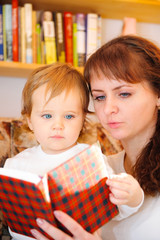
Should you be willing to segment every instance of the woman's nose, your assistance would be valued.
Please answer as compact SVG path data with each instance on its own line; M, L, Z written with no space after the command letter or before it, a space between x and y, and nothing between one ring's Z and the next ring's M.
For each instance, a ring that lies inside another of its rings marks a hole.
M117 113L118 111L118 107L117 102L113 99L107 99L104 106L104 113L108 115L109 114Z

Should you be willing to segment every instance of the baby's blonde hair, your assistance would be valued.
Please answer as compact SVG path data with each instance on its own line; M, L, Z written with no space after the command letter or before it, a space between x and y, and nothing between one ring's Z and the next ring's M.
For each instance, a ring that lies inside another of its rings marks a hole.
M73 67L71 65L63 63L55 63L53 64L38 68L32 72L32 73L28 79L24 87L22 95L22 109L21 113L23 117L30 117L32 110L32 98L34 91L44 84L46 84L46 95L49 91L50 95L48 101L62 93L64 91L66 91L66 95L71 89L78 88L79 90L79 96L81 100L82 104L82 107L85 114L88 113L89 97L89 92L87 84L84 79L83 75Z

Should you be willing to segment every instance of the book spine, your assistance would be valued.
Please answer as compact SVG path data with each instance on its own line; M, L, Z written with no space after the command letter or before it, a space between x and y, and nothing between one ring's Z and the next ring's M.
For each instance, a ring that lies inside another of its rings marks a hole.
M72 18L72 13L70 12L64 12L64 31L65 35L64 33L65 39L65 52L66 62L69 63L73 64L73 32L72 27L73 23Z
M53 63L57 61L56 51L55 34L55 29L54 22L52 21L43 21L44 35L45 44L46 54L46 63L49 64Z
M76 14L77 30L77 47L78 61L78 65L79 67L83 67L85 64L86 55L85 57L86 50L85 47L85 39L86 35L85 26L85 14L81 13L77 13L79 14Z
M3 58L5 62L6 60L6 54L7 56L6 49L6 28L5 24L6 26L5 19L6 12L5 9L5 5L3 5L2 8L3 22Z
M12 0L12 29L13 45L13 50L12 48L13 54L13 61L18 61L18 0Z
M77 24L75 18L75 14L73 17L73 65L74 67L78 67L78 61L77 46Z
M56 12L54 13L55 25L55 29L56 43L57 57L57 61L64 63L65 61L65 50L64 35L64 31L63 18L63 14L60 12Z
M10 4L5 4L5 22L6 38L6 61L11 61L13 60L12 47L12 5Z
M37 63L40 64L41 64L41 27L40 23L37 23L36 26L36 39L37 51L36 56L37 54Z
M25 31L25 12L24 7L21 7L21 29L20 28L21 34L21 40L20 38L21 46L21 62L24 63L26 62L26 46Z
M32 45L33 59L33 63L37 63L37 51L36 36L36 11L32 11Z
M25 29L26 45L26 63L32 63L33 61L32 44L32 4L28 3L26 3L25 5L24 3L25 15Z
M2 5L0 5L0 61L3 61L4 60L3 51L3 16Z
M93 13L89 13L88 15L87 13L86 20L86 59L88 59L91 54L94 53L97 48L97 23L98 15Z
M22 7L18 6L18 61L21 62L21 8Z
M102 33L101 35L102 27L102 19L100 15L98 15L97 24L97 48L100 48L102 44L101 39L101 37Z
M45 44L43 40L41 40L41 63L44 64L46 63L46 56L45 51L46 53L45 48Z

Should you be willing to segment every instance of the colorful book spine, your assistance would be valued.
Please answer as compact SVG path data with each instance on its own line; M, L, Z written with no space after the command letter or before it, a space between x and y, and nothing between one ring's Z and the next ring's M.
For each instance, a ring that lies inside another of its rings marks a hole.
M12 5L10 4L6 4L4 5L5 11L4 20L5 24L4 27L5 25L6 43L6 61L11 61L13 60L12 45Z
M3 57L4 61L6 61L6 57L7 53L6 48L6 28L5 24L6 26L5 21L5 17L6 13L5 9L5 5L2 5L2 9L3 23Z
M40 23L37 23L36 26L36 39L37 51L36 56L37 54L37 63L40 64L41 64L41 27Z
M85 39L86 35L85 26L85 14L81 13L77 13L79 14L76 14L77 30L77 47L78 61L78 65L79 67L83 67L85 64L86 55L85 57L86 50L85 47Z
M3 61L4 60L3 51L3 16L2 5L0 5L0 61Z
M97 29L97 48L100 48L102 44L101 38L102 34L101 35L102 27L102 19L100 15L98 15Z
M32 11L32 47L33 59L33 63L37 63L37 51L36 36L36 11Z
M53 20L53 15L51 11L45 11L43 14L42 18L43 24L44 39L45 45L46 63L49 64L53 63L57 61L56 47L55 32L55 24Z
M46 55L45 44L43 40L41 40L41 63L44 64L46 63Z
M44 54L45 55L43 51L44 47L44 41L43 26L42 22L44 21L42 21L43 13L45 11L41 10L37 10L36 13L36 55L37 63L39 64L43 63L42 60L42 58L44 58ZM43 40L43 45L42 43ZM43 46L43 50L42 48ZM42 56L43 54L43 57ZM45 64L45 61L44 62Z
M73 65L74 67L78 67L78 61L77 46L77 24L76 19L74 14L73 19Z
M18 6L18 61L21 62L21 8L22 7Z
M69 63L73 64L73 32L72 27L73 23L72 18L72 13L70 12L64 12L64 31L65 35L64 33L65 39L65 52L66 62Z
M86 17L86 60L88 59L90 55L96 51L97 47L97 23L98 15L94 13L88 13Z
M21 45L21 62L24 63L26 62L26 45L25 30L25 12L24 7L21 7L20 12L21 10L21 21L20 19L21 23L21 30L20 28L21 33L21 37L20 41Z
M57 61L56 51L55 34L55 29L54 22L52 21L43 21L44 35L45 44L46 54L46 63L49 64L53 63Z
M12 50L13 52L13 61L18 61L18 55L19 57L18 50L18 0L12 0L12 32L13 42L13 46L12 44L13 48Z
M33 61L32 44L32 4L28 3L26 3L25 5L24 3L25 17L25 29L26 45L26 63L32 63Z
M64 31L63 18L63 14L60 12L56 12L54 13L55 27L56 43L57 57L57 61L64 63L65 61L65 50L64 35Z

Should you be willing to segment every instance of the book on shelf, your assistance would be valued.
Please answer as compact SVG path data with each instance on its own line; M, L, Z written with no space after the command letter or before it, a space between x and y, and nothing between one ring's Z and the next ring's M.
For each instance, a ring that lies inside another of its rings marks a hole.
M7 61L11 61L13 60L12 47L12 5L10 4L4 4L3 7L3 44L4 56L4 60Z
M85 24L85 14L81 13L77 13L79 14L76 14L77 30L77 47L78 61L78 65L79 67L83 67L85 64L86 57L85 54L86 53L85 44L86 33Z
M98 20L97 22L98 18L98 15L95 13L88 13L86 16L86 60L88 59L90 55L94 53L97 49L97 32L98 26L97 27Z
M22 7L18 6L18 61L21 62L21 8Z
M40 64L41 64L41 27L40 23L37 23L36 26L36 44L37 46L36 51L37 49L36 55L37 63Z
M102 33L101 35L102 27L102 19L100 15L98 15L98 19L97 22L98 20L97 25L97 49L101 47L102 43L102 38L101 40Z
M13 169L0 168L0 204L5 220L12 231L27 236L32 236L29 230L34 228L40 230L35 222L37 217L43 218L55 226L68 232L54 217L53 212L55 209L64 211L81 224L83 228L92 233L118 214L118 210L116 206L109 201L109 187L106 185L107 173L105 164L100 147L94 144L47 173L44 177L40 177L35 174Z
M65 61L65 51L64 34L64 29L63 16L62 12L54 12L55 28L56 43L57 57L57 61L64 63Z
M56 48L55 31L55 24L53 20L53 15L51 11L46 11L43 13L43 17L42 19L43 25L44 39L45 47L46 63L49 64L53 63L57 61Z
M65 45L65 54L66 62L69 63L73 64L73 34L72 25L73 27L72 13L70 12L64 12L64 29Z
M18 0L12 0L12 38L13 38L12 42L13 50L12 48L13 54L13 61L18 61L19 57L18 48L19 48L18 37Z
M32 12L32 49L33 59L33 63L37 63L37 49L36 34L36 12L34 9Z
M24 7L21 7L20 10L20 33L21 31L20 35L21 39L20 37L20 41L21 57L21 61L22 63L26 63L26 45L25 30L25 12Z
M75 15L73 15L73 65L74 67L78 67L78 61L77 46L77 24Z
M25 36L26 52L26 63L32 63L33 61L32 44L32 4L30 3L26 3L24 4L25 20Z
M37 62L38 64L45 63L45 59L43 63L42 58L42 54L44 57L44 50L42 48L42 41L44 46L43 26L42 22L43 10L37 10L36 13L36 56Z
M4 60L3 51L3 15L2 6L0 3L0 61L3 61Z

